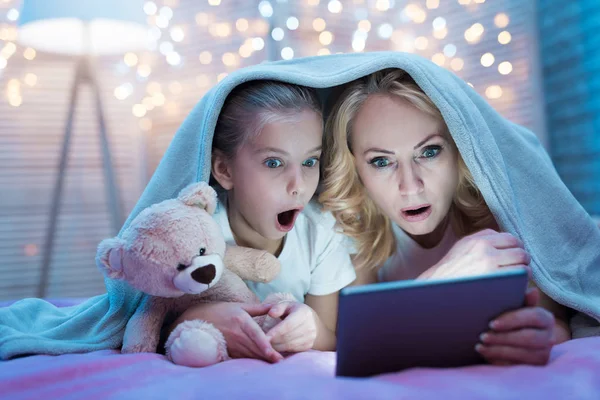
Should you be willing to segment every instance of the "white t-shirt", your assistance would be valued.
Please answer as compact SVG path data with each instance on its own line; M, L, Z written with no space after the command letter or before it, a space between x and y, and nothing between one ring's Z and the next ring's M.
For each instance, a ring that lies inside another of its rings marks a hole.
M298 301L303 302L306 294L317 295L325 295L334 293L354 281L356 276L346 243L345 236L334 229L335 221L333 216L320 210L318 203L311 201L298 216L292 229L285 235L283 248L278 258L281 264L281 272L273 281L266 283L246 282L252 291L262 300L271 293L284 292L291 293ZM229 223L226 208L220 200L213 217L221 227L227 244L236 245Z
M378 271L378 277L379 281L391 281L415 279L422 273L430 267L434 265L444 257L456 242L457 238L449 223L440 242L437 246L427 249L422 247L400 228L396 224L392 224L394 233L396 240L396 253L390 257Z

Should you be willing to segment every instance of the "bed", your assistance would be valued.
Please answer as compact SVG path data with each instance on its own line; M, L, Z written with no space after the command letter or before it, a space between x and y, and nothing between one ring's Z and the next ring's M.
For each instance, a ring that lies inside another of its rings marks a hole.
M195 369L173 365L161 355L148 353L124 355L115 350L105 350L82 354L69 354L57 356L37 355L0 362L0 399L45 399L68 398L103 399L110 398L163 399L167 398L246 399L371 399L476 399L600 399L600 337L593 337L569 341L553 348L550 364L544 367L525 366L499 367L484 365L452 369L413 369L366 379L335 378L335 353L313 351L294 355L275 365L256 360L244 359L233 360L203 369ZM55 302L58 306L74 304L69 300Z

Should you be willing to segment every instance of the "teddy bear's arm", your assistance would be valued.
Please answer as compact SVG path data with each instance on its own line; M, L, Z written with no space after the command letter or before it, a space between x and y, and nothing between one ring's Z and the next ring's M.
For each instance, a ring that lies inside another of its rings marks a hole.
M273 255L265 251L237 246L227 246L224 259L225 266L244 280L260 282L268 282L275 278L279 273L280 269L280 263Z
M160 331L167 312L169 299L162 298L146 295L137 309L135 313L130 319L127 324L123 341L122 353L156 352L158 343L160 338Z

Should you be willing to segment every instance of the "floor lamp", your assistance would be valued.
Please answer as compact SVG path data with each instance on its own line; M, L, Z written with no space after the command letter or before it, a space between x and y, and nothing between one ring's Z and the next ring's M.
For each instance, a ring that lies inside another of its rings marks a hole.
M46 297L57 222L63 191L64 178L66 170L78 93L81 86L87 84L91 86L94 97L103 164L103 170L113 231L118 232L124 220L119 196L119 192L112 166L111 155L107 136L106 125L98 84L93 71L93 57L102 55L115 54L144 49L147 45L148 31L145 14L143 8L144 0L23 0L18 25L18 40L20 44L31 47L37 50L77 57L78 61L70 94L70 100L56 179L53 192L49 221L46 232L37 297Z

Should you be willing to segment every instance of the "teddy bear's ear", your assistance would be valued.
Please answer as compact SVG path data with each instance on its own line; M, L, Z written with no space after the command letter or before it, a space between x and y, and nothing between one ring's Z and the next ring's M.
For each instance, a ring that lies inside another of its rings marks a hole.
M178 199L188 206L198 206L206 209L207 212L212 215L216 209L217 199L217 195L214 189L205 182L198 182L189 185L180 192L178 196Z
M103 274L108 277L114 279L123 279L124 275L123 271L122 258L125 242L124 240L117 237L106 239L99 244L96 257L96 264Z

